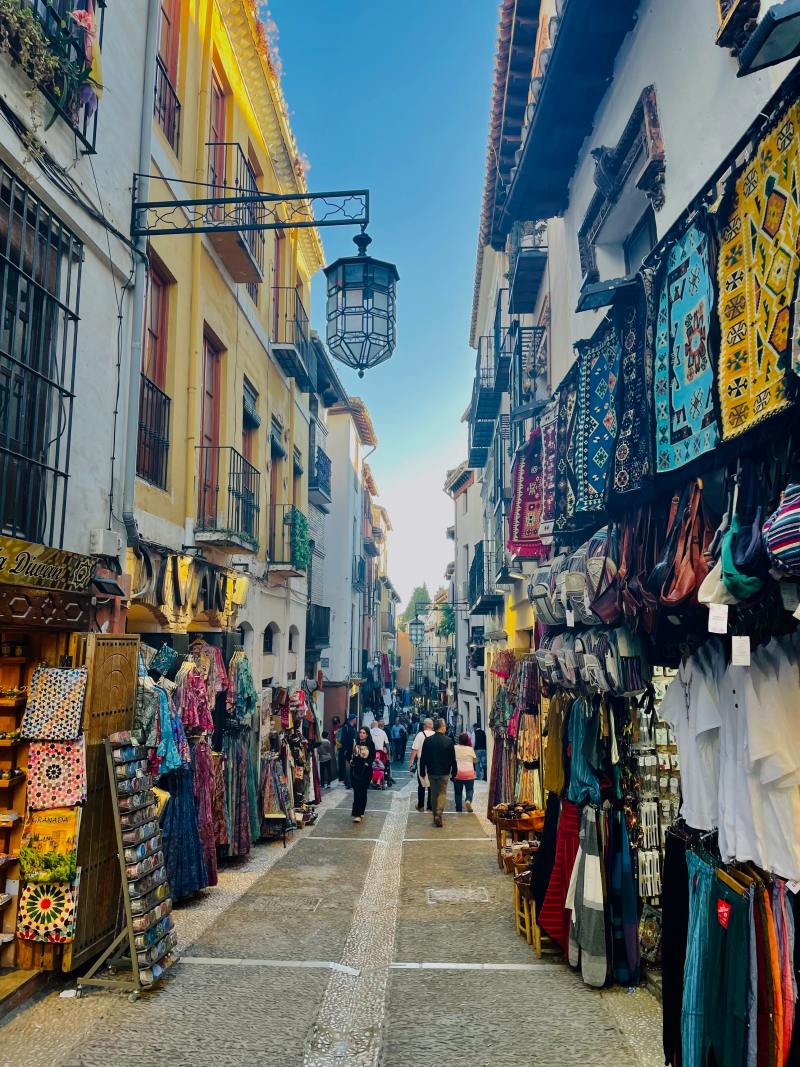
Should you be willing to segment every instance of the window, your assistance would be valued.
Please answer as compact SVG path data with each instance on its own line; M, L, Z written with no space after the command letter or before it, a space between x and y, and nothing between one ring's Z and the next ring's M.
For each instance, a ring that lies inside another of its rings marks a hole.
M261 421L257 411L258 399L258 393L246 377L243 384L243 417L242 440L242 452L245 459L252 465L255 461L255 455L257 431Z
M208 528L212 528L216 517L217 501L219 486L219 446L221 353L207 333L204 338L202 411L201 422L200 477L200 494L198 518Z
M657 237L655 217L652 207L648 207L634 228L624 242L623 246L625 265L625 273L628 277L638 270L647 255L656 244Z
M466 490L462 493L463 499L463 514L467 514L468 510L468 491Z
M69 449L73 400L70 390L75 368L82 245L9 169L0 162L0 533L55 546L62 544L69 463Z
M181 105L177 93L177 85L180 30L181 0L162 0L160 17L158 51L154 95L154 114L173 151L177 154L179 146L180 120Z
M209 193L213 196L222 196L222 187L226 184L225 168L226 156L226 98L221 79L216 70L212 70L211 85L208 169L208 183L210 187Z
M289 652L297 653L299 646L299 631L295 626L291 626L289 630L288 641L288 648Z
M614 147L598 146L592 150L595 166L595 183L597 190L591 200L578 234L580 263L585 285L617 277L624 272L627 258L633 263L648 238L649 216L664 205L665 157L655 87L649 84L641 93L619 140Z
M276 636L280 633L279 628L276 623L270 623L265 630L263 635L262 652L265 655L273 655L277 653Z
M170 399L166 393L167 331L169 296L169 281L151 261L148 286L143 360L140 384L140 402L137 453L137 475L162 489L166 489L169 441Z

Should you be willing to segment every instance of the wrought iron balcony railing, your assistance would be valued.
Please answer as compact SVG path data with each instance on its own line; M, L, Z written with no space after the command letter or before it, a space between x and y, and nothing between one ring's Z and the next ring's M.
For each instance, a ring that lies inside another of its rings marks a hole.
M310 561L310 543L308 521L304 513L294 505L271 505L268 550L270 568L277 568L285 572L291 572L298 576L306 572Z
M157 66L154 87L154 115L166 138L176 155L179 153L180 140L181 104L175 88L172 84L166 67L160 57L157 60Z
M311 603L308 608L306 627L306 650L312 649L317 651L330 646L330 618L331 608Z
M92 38L87 25L93 8L88 0L11 0L13 11L8 25L2 27L9 52L36 84L54 110L70 127L86 152L94 153L98 114L97 88L92 79ZM106 0L95 0L93 11L97 46L102 47ZM53 60L53 70L45 75L41 75L42 64L37 62L35 54L44 45Z
M273 287L273 305L272 340L275 357L287 376L295 378L302 391L308 391L315 386L315 357L312 350L311 335L308 317L299 292L295 287Z
M257 285L264 277L265 231L241 228L259 222L259 191L255 172L240 144L236 142L208 142L208 173L207 186L198 191L199 195L217 199L236 197L236 204L209 204L207 208L208 218L220 221L209 234L209 238L234 281Z
M169 396L142 373L140 381L140 394L137 460L137 475L159 488L165 489L167 485L167 473L169 442L170 409L171 403Z
M381 625L382 633L392 635L396 634L396 624L394 612L382 612L381 619Z
M366 561L364 557L358 556L353 558L352 581L353 587L357 590L364 590L366 587Z
M332 502L331 487L332 466L330 458L319 445L314 446L312 441L311 456L311 464L308 485L309 499L318 506L325 508Z
M493 556L488 542L480 541L476 546L469 573L469 599L470 613L474 615L490 614L503 605L503 595L497 591L494 580L495 574Z
M195 527L196 540L237 548L257 549L259 537L260 491L260 473L232 446L201 446L197 449L199 457L199 475L198 511Z

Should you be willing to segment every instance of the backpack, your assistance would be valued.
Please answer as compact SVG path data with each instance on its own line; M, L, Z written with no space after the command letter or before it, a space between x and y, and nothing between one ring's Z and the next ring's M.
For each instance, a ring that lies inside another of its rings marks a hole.
M587 625L596 625L604 620L594 609L595 602L615 583L618 565L616 533L609 525L599 530L570 557L565 581L567 600L576 620Z
M581 679L587 687L603 692L608 692L612 691L612 685L606 673L604 665L606 652L608 647L608 632L600 627L592 627L577 635L575 639L575 649L579 672Z
M571 689L577 686L579 679L578 662L576 654L576 636L568 630L555 636L552 645L552 652L557 660L564 687Z
M555 557L537 568L529 585L529 599L533 607L536 620L546 626L560 626L564 624L566 616L564 605L555 598L555 583L554 570L564 564L567 557L563 555Z
M538 668L543 680L555 685L560 685L564 682L560 665L553 646L561 635L559 633L549 632L542 637L539 647L535 653Z
M652 679L652 671L641 636L633 633L624 625L608 631L608 645L605 651L605 672L611 684L613 691L619 695L627 695L643 692Z

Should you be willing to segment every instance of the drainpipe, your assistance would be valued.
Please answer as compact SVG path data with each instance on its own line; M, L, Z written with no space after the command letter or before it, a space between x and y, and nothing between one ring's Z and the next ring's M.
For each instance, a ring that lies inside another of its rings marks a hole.
M140 235L135 242L136 249L133 288L131 355L130 361L126 427L126 441L123 483L123 521L125 526L128 546L136 548L139 544L139 535L134 508L139 411L140 381L147 278L146 237ZM149 191L149 174L151 167L152 125L153 118L152 99L155 83L160 0L148 0L138 166L139 180L138 199L146 199Z

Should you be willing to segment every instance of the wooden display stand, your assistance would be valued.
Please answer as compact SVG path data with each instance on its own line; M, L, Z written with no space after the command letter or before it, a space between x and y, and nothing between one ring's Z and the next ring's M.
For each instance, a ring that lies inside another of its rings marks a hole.
M0 772L22 772L11 778L0 777L0 811L5 817L0 820L0 966L13 966L16 956L16 918L19 889L18 859L24 821L27 759L27 743L17 736L0 737ZM26 683L26 656L0 656L0 692L23 688ZM26 702L25 695L0 696L0 734L15 735L19 729Z
M79 995L85 987L103 987L128 992L131 1000L138 999L143 988L151 988L155 980L143 981L143 973L159 963L165 971L172 962L170 953L145 965L140 965L139 956L143 950L137 943L137 935L134 924L131 889L133 882L129 882L128 877L118 792L117 765L114 756L114 750L121 746L106 739L104 743L116 838L122 890L123 927L86 974L77 980ZM98 975L103 966L108 966L108 974Z

